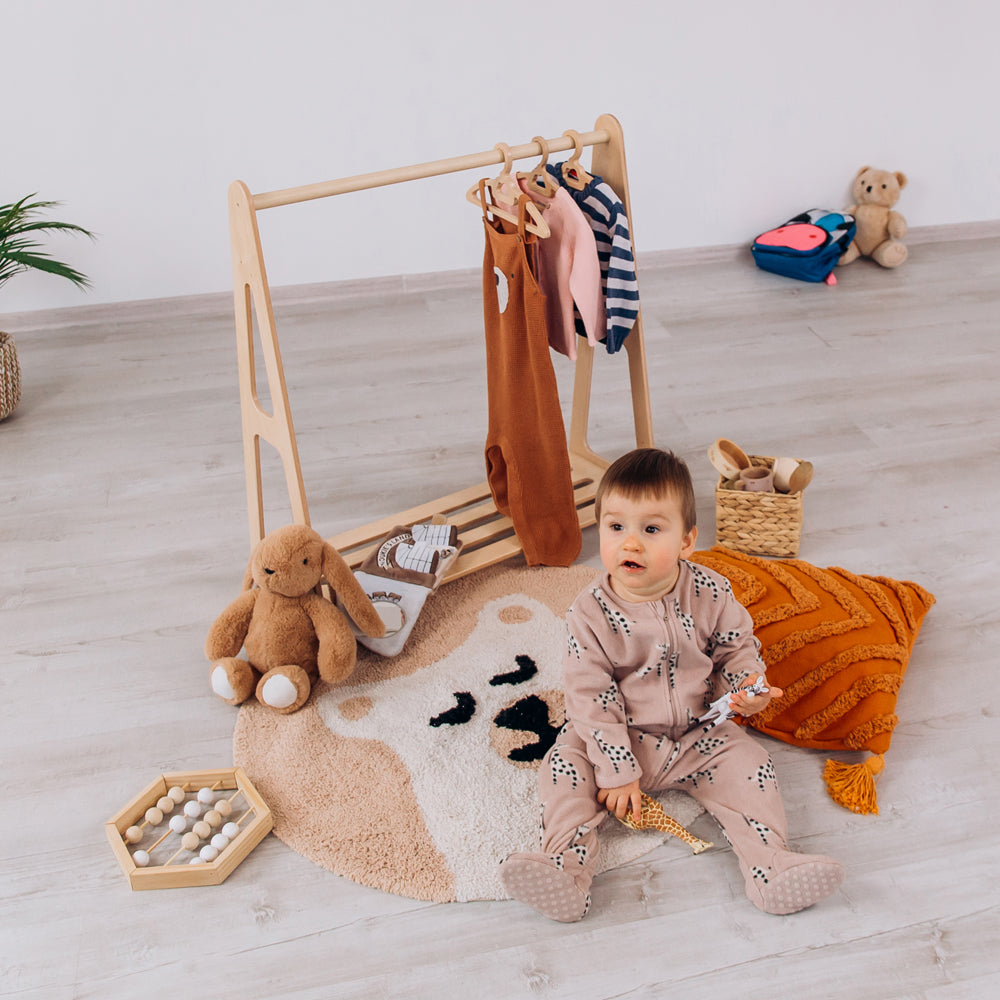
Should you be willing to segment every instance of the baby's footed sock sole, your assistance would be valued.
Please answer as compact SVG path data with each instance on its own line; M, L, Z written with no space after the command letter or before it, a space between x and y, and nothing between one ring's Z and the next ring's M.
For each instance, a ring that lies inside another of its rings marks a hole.
M752 885L748 887L748 896L759 909L771 914L786 915L808 908L837 890L844 880L845 872L844 866L833 858L816 855L796 855L789 853L793 861L779 871L771 871L764 880L761 873L756 873Z
M578 868L577 873L560 868L551 856L537 853L520 853L509 856L500 866L500 881L511 897L531 907L551 919L561 922L576 922L585 916L590 906L590 895L586 888L581 888L577 881L582 875ZM588 887L590 878L582 876Z

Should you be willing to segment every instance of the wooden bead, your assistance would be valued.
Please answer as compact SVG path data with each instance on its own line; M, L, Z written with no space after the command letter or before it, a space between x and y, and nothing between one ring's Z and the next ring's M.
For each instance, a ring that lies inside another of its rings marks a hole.
M224 850L229 845L230 841L228 837L223 834L215 834L211 840L211 846L220 851Z
M166 795L159 798L156 805L164 814L168 814L172 812L176 804L170 796Z
M229 816L232 811L232 804L226 799L221 799L214 804L214 809L224 818Z
M209 787L202 787L197 794L198 801L203 804L208 804L212 803L215 797L215 792Z
M196 850L200 842L200 838L193 831L184 834L181 842L184 849L191 851Z
M168 790L167 795L172 799L175 804L179 804L183 802L186 796L185 790L179 786L175 785Z
M139 867L146 867L150 861L150 856L146 851L138 850L133 853L133 862Z
M125 840L129 843L133 844L138 843L142 840L143 833L141 827L133 825L128 828L125 832Z
M159 824L163 821L163 813L158 807L150 807L145 814L145 820L151 825L155 826Z
M219 852L216 848L210 845L205 845L199 853L201 858L208 862L213 861L217 858Z
M211 828L208 823L203 820L197 820L192 827L192 832L200 838L206 838L211 835Z
M188 817L196 818L201 815L202 808L198 802L192 800L185 803L184 808L184 812Z
M222 822L222 817L219 811L215 809L211 809L204 815L204 821L214 828L220 826Z
M171 830L175 833L184 833L187 828L187 819L181 815L175 815L170 819L169 824Z
M229 838L231 840L235 838L240 832L240 827L234 822L229 822L224 825L222 829L222 834Z

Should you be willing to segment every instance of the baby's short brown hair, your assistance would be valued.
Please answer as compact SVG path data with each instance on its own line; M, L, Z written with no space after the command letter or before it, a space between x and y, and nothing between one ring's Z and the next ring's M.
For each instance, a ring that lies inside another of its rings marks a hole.
M610 492L615 492L631 500L655 497L673 496L679 501L685 532L690 532L696 525L696 500L690 471L684 461L671 452L655 448L639 448L622 455L607 468L599 484L595 498L595 512L599 522L601 514L601 507L604 496Z

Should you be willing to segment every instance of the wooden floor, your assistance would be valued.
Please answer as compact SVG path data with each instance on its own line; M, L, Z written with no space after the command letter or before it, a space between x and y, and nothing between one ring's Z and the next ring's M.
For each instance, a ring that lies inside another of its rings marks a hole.
M319 869L269 836L221 888L132 893L105 840L104 822L160 772L230 765L235 711L210 694L202 647L209 621L237 594L249 547L230 300L225 296L0 316L0 327L15 335L23 371L23 402L0 428L0 743L3 761L0 997L523 998L980 998L1000 991L1000 864L998 496L1000 457L1000 227L986 227L912 243L910 261L892 272L864 260L841 270L839 287L807 285L765 274L732 250L639 258L656 440L689 459L700 495L701 544L713 542L713 479L705 449L722 435L759 454L791 454L813 460L801 559L917 581L936 594L899 699L900 720L879 788L881 815L860 817L831 804L819 779L824 756L770 741L797 848L839 856L850 871L842 892L811 910L786 918L763 915L745 901L729 849L695 857L665 848L596 880L592 913L576 926L552 924L511 902L430 905L364 888ZM479 278L469 274L283 290L274 296L313 523L327 535L482 480L486 416ZM590 441L609 458L633 444L623 357L598 357ZM269 528L288 519L278 489L268 488ZM596 565L596 544L590 528L583 558ZM570 365L557 358L561 384L568 394ZM716 828L703 816L694 828L712 840Z

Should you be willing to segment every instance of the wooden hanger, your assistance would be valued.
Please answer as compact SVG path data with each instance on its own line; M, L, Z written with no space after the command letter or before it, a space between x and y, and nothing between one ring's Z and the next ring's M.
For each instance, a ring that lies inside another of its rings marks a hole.
M542 154L542 159L530 172L519 172L517 176L519 180L524 180L530 196L539 195L547 199L553 198L559 189L559 185L545 168L550 154L550 150L547 142L542 136L535 136L532 141L538 144Z
M593 176L586 171L580 163L580 157L582 153L582 144L578 132L572 129L564 132L563 135L572 138L574 145L574 151L572 157L565 161L561 168L565 184L575 190L582 190L593 180Z
M502 152L504 164L500 174L496 178L485 180L485 189L492 198L484 204L480 194L480 181L468 189L466 196L468 201L493 217L500 218L512 223L518 224L517 205L522 192L515 177L511 174L512 158L510 148L504 143L497 143L494 148ZM536 205L528 198L525 207L525 229L541 238L547 238L551 233L550 228ZM501 206L501 202L506 205L511 205L513 210Z

